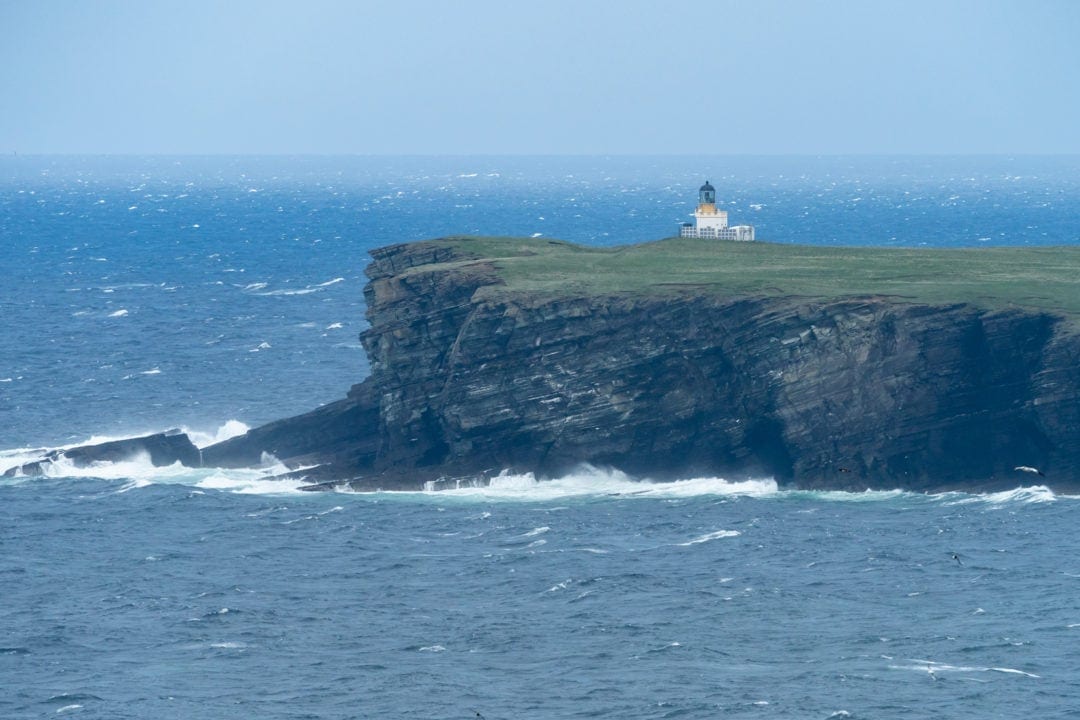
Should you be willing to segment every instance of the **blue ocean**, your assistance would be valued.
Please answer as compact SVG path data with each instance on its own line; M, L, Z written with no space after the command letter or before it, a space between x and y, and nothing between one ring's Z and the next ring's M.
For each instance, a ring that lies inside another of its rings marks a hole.
M503 476L486 488L419 493L304 493L267 470L158 468L136 458L85 469L53 467L48 476L0 478L0 718L213 719L478 718L1080 718L1080 500L1034 485L996 494L784 491L769 477L739 481L691 476L667 485L635 481L614 470L588 468L559 479ZM753 224L761 241L917 247L1080 244L1080 157L12 157L0 159L0 472L53 448L183 427L202 446L339 398L369 371L357 334L364 330L363 273L370 248L450 234L538 236L606 246L670 237L693 211L699 186L708 178L733 223Z

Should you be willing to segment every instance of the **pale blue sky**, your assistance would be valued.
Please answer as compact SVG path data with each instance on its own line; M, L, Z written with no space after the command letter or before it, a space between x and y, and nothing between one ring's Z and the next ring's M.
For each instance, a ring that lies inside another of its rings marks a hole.
M1080 153L1080 0L836 0L797 2L786 0L622 0L302 1L260 0L0 0L0 153L641 154Z

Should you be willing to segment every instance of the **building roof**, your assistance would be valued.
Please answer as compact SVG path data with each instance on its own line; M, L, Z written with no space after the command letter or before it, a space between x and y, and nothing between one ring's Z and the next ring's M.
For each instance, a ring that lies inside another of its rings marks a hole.
M705 184L698 190L702 192L705 191L715 191L715 188L710 184L708 180L706 180Z

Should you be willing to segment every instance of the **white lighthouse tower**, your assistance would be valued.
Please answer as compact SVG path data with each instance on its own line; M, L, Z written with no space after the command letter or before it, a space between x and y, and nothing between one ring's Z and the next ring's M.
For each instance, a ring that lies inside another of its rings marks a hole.
M699 203L694 213L695 223L684 223L680 229L680 237L709 238L740 241L751 241L755 240L753 226L747 225L728 226L727 210L717 210L715 189L707 179L705 183L699 190Z

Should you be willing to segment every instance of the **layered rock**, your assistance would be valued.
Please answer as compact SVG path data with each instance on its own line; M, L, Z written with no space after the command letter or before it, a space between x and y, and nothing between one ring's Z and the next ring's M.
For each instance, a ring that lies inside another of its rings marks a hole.
M4 473L4 477L35 476L47 474L51 466L62 463L66 466L78 469L91 468L97 463L123 462L144 456L156 468L178 463L190 467L199 467L201 463L199 450L181 430L171 430L166 432L137 437L44 452L38 460L7 469Z
M365 294L370 327L361 338L371 362L371 375L344 400L300 417L268 425L205 451L207 464L253 464L265 451L296 465L320 465L304 474L314 481L347 481L357 488L406 488L445 476L483 476L509 469L553 477L584 461L655 479L697 476L773 476L782 484L818 488L994 489L1032 482L1017 466L1038 467L1046 476L1037 480L1065 490L1080 487L1080 341L1073 323L1050 311L990 310L966 304L933 305L871 295L823 299L778 295L738 295L673 288L655 292L598 294L593 292L536 293L504 291L497 267L459 245L416 243L375 250Z

